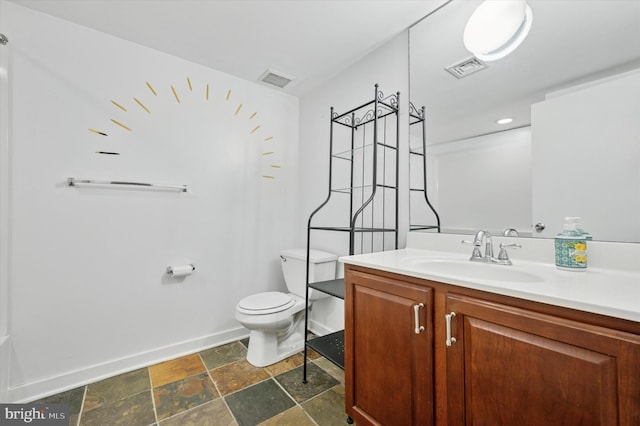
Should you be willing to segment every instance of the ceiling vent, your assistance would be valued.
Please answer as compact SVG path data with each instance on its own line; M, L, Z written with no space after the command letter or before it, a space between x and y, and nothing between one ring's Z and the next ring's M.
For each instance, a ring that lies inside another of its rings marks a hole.
M268 69L265 73L263 73L259 80L265 83L276 86L276 87L283 88L295 79L294 78L285 74Z
M485 63L476 57L472 56L460 62L445 68L445 70L454 76L459 79L484 69L488 67Z

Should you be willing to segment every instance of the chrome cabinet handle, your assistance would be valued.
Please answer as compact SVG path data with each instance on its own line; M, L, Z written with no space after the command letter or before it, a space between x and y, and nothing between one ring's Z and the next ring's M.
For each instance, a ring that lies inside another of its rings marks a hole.
M419 310L424 307L424 303L420 303L418 304L413 306L414 312L414 318L415 328L414 330L415 334L419 334L426 329L425 328L424 326L420 325L419 314Z
M451 336L451 319L455 317L456 316L455 312L451 312L451 313L445 315L446 327L446 346L448 347L452 346L452 344L456 342L456 338Z

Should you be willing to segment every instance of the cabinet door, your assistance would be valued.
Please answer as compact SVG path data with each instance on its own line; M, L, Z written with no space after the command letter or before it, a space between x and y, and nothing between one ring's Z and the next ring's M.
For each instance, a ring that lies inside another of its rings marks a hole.
M448 295L446 301L447 313L454 312L456 317L451 318L451 335L456 339L447 350L447 399L450 424L485 425L640 425L640 336L537 313L464 296Z
M345 330L345 401L347 413L360 425L379 424L389 426L433 425L433 325L432 292L430 288L353 271L347 271L346 277Z

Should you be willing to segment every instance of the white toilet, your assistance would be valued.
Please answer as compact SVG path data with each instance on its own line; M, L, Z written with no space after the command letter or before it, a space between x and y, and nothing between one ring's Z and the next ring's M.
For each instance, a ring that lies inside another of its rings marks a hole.
M251 330L247 355L248 362L255 366L262 367L278 362L302 350L304 345L304 330L306 271L306 249L291 249L281 251L281 263L285 280L289 293L275 292L263 292L243 298L236 306L236 319L245 327ZM335 279L337 255L317 250L310 250L310 260L309 283ZM310 289L309 302L327 296L326 294Z

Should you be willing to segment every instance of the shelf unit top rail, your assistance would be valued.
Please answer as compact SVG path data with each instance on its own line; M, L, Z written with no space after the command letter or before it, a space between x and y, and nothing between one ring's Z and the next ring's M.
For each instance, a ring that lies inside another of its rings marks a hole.
M331 119L340 119L344 117L349 116L358 112L364 110L371 105L375 104L377 99L378 106L383 106L393 111L398 111L398 102L399 98L397 93L384 97L383 92L378 89L376 84L377 94L375 100L368 101L361 105L345 112L341 114L336 113Z
M332 119L335 123L340 124L349 128L357 128L373 121L396 113L398 109L385 110L381 108L379 103L378 107L377 114L375 114L373 109L368 110L362 115L358 117L347 116L345 117L339 116L341 117L336 116Z
M380 91L376 83L375 88L376 93L374 99L341 114L332 112L331 120L336 123L352 128L356 128L377 119L382 118L388 115L397 113L399 110L399 91L386 97L385 97L382 91Z

